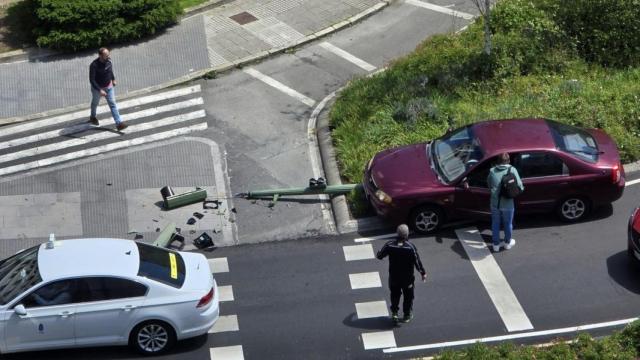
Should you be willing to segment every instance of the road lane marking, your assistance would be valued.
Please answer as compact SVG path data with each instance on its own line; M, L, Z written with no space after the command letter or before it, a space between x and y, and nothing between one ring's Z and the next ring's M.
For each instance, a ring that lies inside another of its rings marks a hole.
M82 123L65 128L14 139L0 143L0 150L18 146L62 136L66 136L76 134L96 127L97 126L86 123ZM203 104L203 98L196 98L185 101L166 105L140 111L133 113L125 114L121 116L123 121L128 121L151 116L166 112L173 111ZM102 120L101 123L106 124L112 124L113 120Z
M469 228L457 229L455 231L481 281L504 323L509 332L528 330L533 329L532 325L496 261L486 245L481 235L475 227L467 227Z
M627 181L625 184L625 186L629 186L640 183L640 179L636 179L636 180Z
M212 270L212 273L224 273L229 272L229 270L228 261L226 257L221 257L223 258L218 258L208 259L208 261Z
M389 315L388 309L386 301L373 301L371 302L355 303L356 311L358 319L372 318L383 317L388 317Z
M367 288L376 288L382 286L379 273L377 272L368 272L366 273L361 273L349 274L349 278L352 290Z
M65 140L50 144L18 151L0 156L0 163L16 160L22 158L45 154L46 153L69 148L90 143L96 141L114 138L118 138L123 135L118 132L107 131L68 140ZM205 110L199 110L191 113L177 115L154 121L135 125L130 125L127 130L126 134L132 134L178 123L206 117Z
M88 109L40 120L0 129L0 137L3 137L40 128L54 125L82 118L88 118ZM165 92L124 101L118 103L119 110L135 107L173 98L193 94L201 91L200 85L193 86ZM98 107L97 114L101 114L110 112L108 105L103 105Z
M333 45L333 44L326 42L322 42L319 46L342 58L363 69L369 72L376 70L376 67L361 59L340 48Z
M125 141L116 142L79 151L72 152L61 155L20 164L3 168L0 168L0 176L6 175L69 161L109 152L114 150L121 149L157 141L188 134L197 131L207 130L207 123L201 123L185 127L163 132L156 133L151 135L136 138Z
M343 250L345 258L345 261L353 261L358 260L373 259L375 258L373 248L371 244L366 244L362 245L348 246L343 246Z
M365 350L387 348L396 348L396 343L393 331L382 331L379 332L362 333L362 340Z
M210 360L244 360L242 345L237 346L215 347L210 348Z
M417 0L405 0L405 3L415 6L446 14L451 16L458 17L468 20L472 20L475 16L471 14L466 13L450 9L446 7L436 5L424 2Z
M628 324L639 319L638 317L628 319L592 324L563 328L555 329L504 335L484 338L469 339L463 340L446 342L411 346L384 349L383 353L391 353L442 348L447 348L457 346L474 344L479 342L484 343L504 341L518 339L528 338L578 332L609 327L619 326Z
M231 315L227 316L220 316L212 328L207 333L219 333L224 332L239 331L239 326L238 322L237 315Z
M219 303L220 302L234 301L234 297L232 285L228 285L224 286L218 286L219 299Z
M263 82L268 85L273 87L290 96L300 101L310 107L312 107L317 103L312 99L304 95L274 79L264 74L253 68L246 68L242 70L249 75Z
M354 239L354 242L359 243L365 242L369 242L375 240L390 239L395 237L397 235L394 233L390 234L380 235L377 236L367 237L358 238Z

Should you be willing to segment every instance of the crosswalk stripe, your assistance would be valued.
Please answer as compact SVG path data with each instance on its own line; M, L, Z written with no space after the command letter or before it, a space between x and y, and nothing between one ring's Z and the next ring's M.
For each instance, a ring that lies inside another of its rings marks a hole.
M86 123L76 125L61 129L10 140L0 143L0 150L22 145L24 145L53 138L60 136L67 136L82 132L95 127L96 126ZM202 97L180 102L157 107L136 112L122 115L122 121L128 121L151 116L166 112L178 110L204 104ZM113 123L113 120L105 121L104 120L100 123Z
M233 301L234 300L233 289L232 285L227 285L223 286L218 286L219 300L219 302Z
M391 348L395 348L396 344L395 337L393 331L382 331L376 332L362 333L362 340L365 350L376 349Z
M236 346L214 347L210 348L210 360L244 360L243 349L241 345Z
M387 234L375 236L368 237L356 238L355 237L354 242L358 243L365 242L369 242L374 240L389 239L396 237L396 233L390 233L392 234Z
M367 244L351 246L343 246L343 250L345 258L345 261L353 261L358 260L373 259L375 258L373 249L372 245L369 243Z
M221 257L223 258L216 258L208 259L209 264L212 271L212 273L224 273L229 272L229 268L228 261L226 257Z
M355 303L356 311L358 319L374 318L381 317L385 317L389 316L389 314L387 306L386 301L376 301L359 303Z
M365 273L361 273L349 274L349 278L352 290L360 289L369 288L376 288L382 286L379 273L377 272L369 272Z
M242 71L265 83L302 102L310 107L314 106L316 102L312 99L302 94L278 81L264 74L253 68L247 68Z
M346 60L363 69L370 72L376 70L376 67L363 60L340 48L335 46L328 42L322 42L319 46Z
M215 333L235 331L239 331L239 327L237 315L231 315L227 316L220 316L212 328L207 333Z
M0 163L11 161L26 157L34 156L63 149L90 143L96 141L120 137L122 136L119 132L103 132L82 137L63 141L11 153L0 156ZM131 134L183 122L205 117L206 115L204 109L189 113L173 116L150 122L130 126L125 134Z
M471 14L466 13L450 9L449 8L432 4L417 0L405 0L405 3L415 6L420 7L434 11L450 15L455 17L459 17L468 20L472 20L475 16Z
M190 126L153 134L147 136L139 137L125 141L121 141L69 153L49 158L42 159L35 161L20 164L4 168L0 168L0 176L6 175L29 170L37 168L77 159L92 156L111 151L152 142L158 141L207 129L207 123L201 123Z
M82 118L88 118L89 110L87 109L40 120L0 129L0 137L7 136L40 128L54 125ZM202 91L200 85L193 86L164 92L124 101L118 103L119 110L125 109L138 106L188 95ZM97 114L103 114L111 111L107 105L98 106Z
M471 227L470 228L456 229L455 231L481 281L507 329L509 332L529 330L534 328L527 316L495 259L491 254L477 228Z

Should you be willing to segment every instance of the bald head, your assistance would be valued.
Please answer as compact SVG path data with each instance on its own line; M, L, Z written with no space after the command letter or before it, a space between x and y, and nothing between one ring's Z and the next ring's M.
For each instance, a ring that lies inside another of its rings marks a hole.
M409 229L407 225L406 224L402 224L398 226L396 231L398 239L403 241L408 239L409 235Z

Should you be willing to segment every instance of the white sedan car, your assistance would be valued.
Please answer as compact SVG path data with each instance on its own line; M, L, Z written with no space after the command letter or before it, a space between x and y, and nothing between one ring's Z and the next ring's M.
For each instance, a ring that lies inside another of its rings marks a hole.
M178 340L206 334L219 317L217 286L206 258L200 254L173 251L147 244L121 239L81 239L75 240L56 241L53 247L42 244L20 252L0 262L0 353L92 346L127 345L144 354L159 354L165 352Z

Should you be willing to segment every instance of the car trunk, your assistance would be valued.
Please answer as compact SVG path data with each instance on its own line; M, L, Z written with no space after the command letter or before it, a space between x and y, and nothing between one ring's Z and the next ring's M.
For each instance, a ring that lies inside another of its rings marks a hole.
M179 253L183 257L185 264L185 280L182 289L189 291L196 291L203 292L203 295L212 288L214 283L211 269L207 260L202 254L184 252Z
M589 129L588 132L595 138L598 148L600 152L597 162L598 166L611 168L616 165L619 165L620 161L618 150L616 144L610 136L603 131L598 129Z

